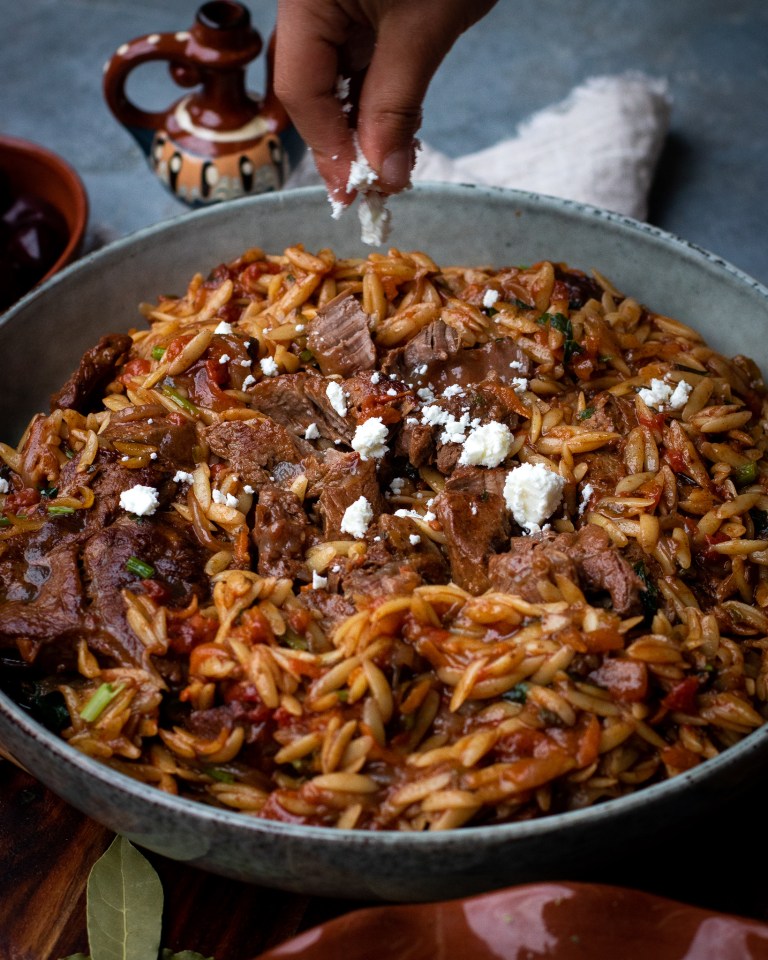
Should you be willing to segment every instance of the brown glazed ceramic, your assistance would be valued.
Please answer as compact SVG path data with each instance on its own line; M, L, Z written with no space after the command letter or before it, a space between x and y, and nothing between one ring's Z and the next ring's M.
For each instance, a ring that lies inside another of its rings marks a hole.
M249 9L234 0L212 0L200 7L191 30L144 35L120 46L105 67L104 96L114 115L138 141L156 175L179 199L196 206L279 189L304 149L284 110L272 91L272 43L267 53L267 93L261 100L245 90L245 67L260 54L263 45L260 35L251 25ZM146 112L129 101L125 89L129 74L138 66L152 60L167 60L172 79L181 87L198 87L164 111Z
M638 891L593 884L551 883L522 886L468 899L420 905L377 907L353 912L308 931L263 954L257 960L339 960L455 960L460 957L475 960L650 960L765 960L768 956L768 925L686 905Z

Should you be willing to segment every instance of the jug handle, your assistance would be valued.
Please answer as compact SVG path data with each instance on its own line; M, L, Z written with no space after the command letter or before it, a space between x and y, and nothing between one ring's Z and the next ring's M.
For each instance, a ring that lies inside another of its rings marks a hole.
M118 121L133 135L144 151L148 155L154 131L165 126L167 111L148 112L138 107L128 98L125 88L130 73L141 64L152 61L167 61L176 82L183 86L193 86L200 81L196 66L186 53L188 36L169 33L159 34L155 33L140 37L120 46L105 66L103 85L106 102Z

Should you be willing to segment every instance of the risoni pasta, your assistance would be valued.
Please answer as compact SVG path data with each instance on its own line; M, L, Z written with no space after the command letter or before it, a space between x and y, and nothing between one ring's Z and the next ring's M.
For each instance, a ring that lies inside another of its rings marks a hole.
M608 281L553 262L506 268L440 267L419 251L345 259L297 245L273 256L256 249L191 281L186 293L141 306L146 324L129 335L105 335L51 402L51 414L35 416L17 447L0 443L0 639L3 687L74 747L154 787L260 817L343 828L418 831L529 819L618 797L705 762L764 723L768 696L768 467L765 456L766 391L753 361L716 354L693 329L620 293Z

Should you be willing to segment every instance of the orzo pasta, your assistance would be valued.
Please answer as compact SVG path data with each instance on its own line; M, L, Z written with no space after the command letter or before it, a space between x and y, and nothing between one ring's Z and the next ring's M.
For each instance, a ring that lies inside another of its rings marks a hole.
M358 260L296 246L272 256L255 249L191 282L185 295L141 307L148 325L132 334L103 337L15 447L0 443L0 634L5 688L76 748L158 788L260 817L348 828L418 831L532 818L617 797L698 765L763 724L768 696L768 467L765 456L766 391L752 360L719 356L686 324L655 313L603 280L549 261L523 268L439 267L425 253L392 251Z

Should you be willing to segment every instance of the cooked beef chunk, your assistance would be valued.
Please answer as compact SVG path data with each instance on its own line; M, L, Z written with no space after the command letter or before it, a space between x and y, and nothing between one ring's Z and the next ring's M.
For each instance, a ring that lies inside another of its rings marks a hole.
M622 617L640 612L640 593L644 585L628 562L612 543L607 533L601 528L590 524L575 532L537 538L521 537L512 539L509 552L492 557L489 563L489 575L493 588L504 592L517 593L534 603L542 600L537 583L544 578L554 581L554 574L559 573L578 583L587 595L609 594L613 610Z
M509 385L513 379L529 376L532 368L530 359L512 339L505 338L492 341L481 346L463 349L430 374L429 381L438 390L454 384L458 384L465 387L487 380L496 380Z
M469 493L480 499L486 499L488 495L496 495L503 498L503 491L508 471L502 468L486 468L474 466L459 466L446 481L445 489L449 491L457 491Z
M186 538L174 527L160 521L151 520L140 523L127 520L118 522L96 533L85 545L82 555L84 578L90 602L88 615L98 632L90 644L92 649L123 664L141 665L146 649L128 625L121 591L126 588L137 588L137 577L126 568L127 561L134 556L154 567L153 579L157 579L170 592L172 605L184 606L194 595L202 596L207 579L203 570L208 553Z
M421 538L415 545L409 538L419 535L410 519L384 514L378 518L378 522L370 527L367 536L367 550L362 559L351 564L345 562L343 571L339 577L344 594L348 596L360 595L364 597L376 596L406 595L422 584L445 582L446 564L439 549L432 543Z
M410 423L406 422L398 433L396 439L394 449L396 455L406 457L414 467L420 467L431 462L436 454L436 447L432 427L419 423Z
M48 419L38 415L32 422L22 452L21 467L20 474L26 487L35 488L54 485L58 482L60 466L55 451L61 443L58 433L52 426Z
M375 462L371 460L363 461L357 453L343 453L329 449L324 460L311 465L308 471L309 486L307 492L308 499L318 497L318 507L323 519L325 539L343 539L350 535L341 532L341 524L345 510L362 496L367 499L376 518L383 508L383 500L377 479Z
M594 412L582 421L584 425L590 429L598 430L613 431L625 436L638 425L634 403L626 398L616 396L606 391L597 395L590 403L587 409L591 408Z
M99 405L105 388L115 377L118 367L126 360L133 341L130 336L119 334L111 334L100 339L97 345L85 351L76 370L58 392L51 397L51 410L60 409L74 409L84 414L90 412Z
M213 425L204 430L204 435L213 453L230 463L233 469L246 481L255 485L263 482L263 468L269 468L278 463L287 461L295 462L305 455L313 452L310 444L288 432L284 427L270 419L255 419L244 421L224 421Z
M503 496L493 493L478 497L469 492L445 489L434 500L433 509L447 538L445 549L450 562L452 579L461 587L476 595L488 589L489 583L486 567L489 554L503 547L509 536L509 522Z
M327 395L328 382L324 377L303 373L284 374L279 377L264 379L249 392L249 405L265 414L294 434L303 437L309 424L315 423L321 438L333 441L337 440L349 443L354 433L354 424L352 416L342 416L333 408Z
M422 329L405 346L389 350L380 366L386 374L394 373L398 377L409 382L428 383L433 371L455 356L461 349L461 338L458 332L438 319Z
M194 466L193 449L197 441L194 423L181 415L167 414L153 415L151 425L146 419L122 420L113 417L101 435L103 439L151 444L157 447L158 458L166 461L170 469L190 470Z
M342 385L347 397L349 409L358 423L372 417L380 417L383 423L390 425L397 423L408 416L418 405L414 394L405 383L369 373L363 372L345 380Z
M361 308L355 296L351 294L340 294L319 310L310 325L307 340L307 346L314 356L322 373L326 375L336 374L346 377L358 372L372 369L376 363L376 352L368 328L369 317Z
M336 625L356 612L355 604L345 597L320 589L308 590L302 593L302 601L305 606L316 614L317 619L323 631L330 635Z
M89 530L96 530L111 523L116 518L125 514L119 503L121 493L137 484L156 487L162 509L176 493L176 484L171 482L166 471L162 471L155 462L150 466L134 469L127 469L108 455L100 454L94 464L96 470L91 474L90 485L94 493L94 506L86 512L86 520ZM68 474L69 482L76 481L76 475Z
M264 486L259 493L259 501L256 508L252 539L258 550L258 572L264 576L284 577L295 579L302 573L306 576L306 568L303 559L308 537L308 521L300 500L290 490L283 490L275 486Z

